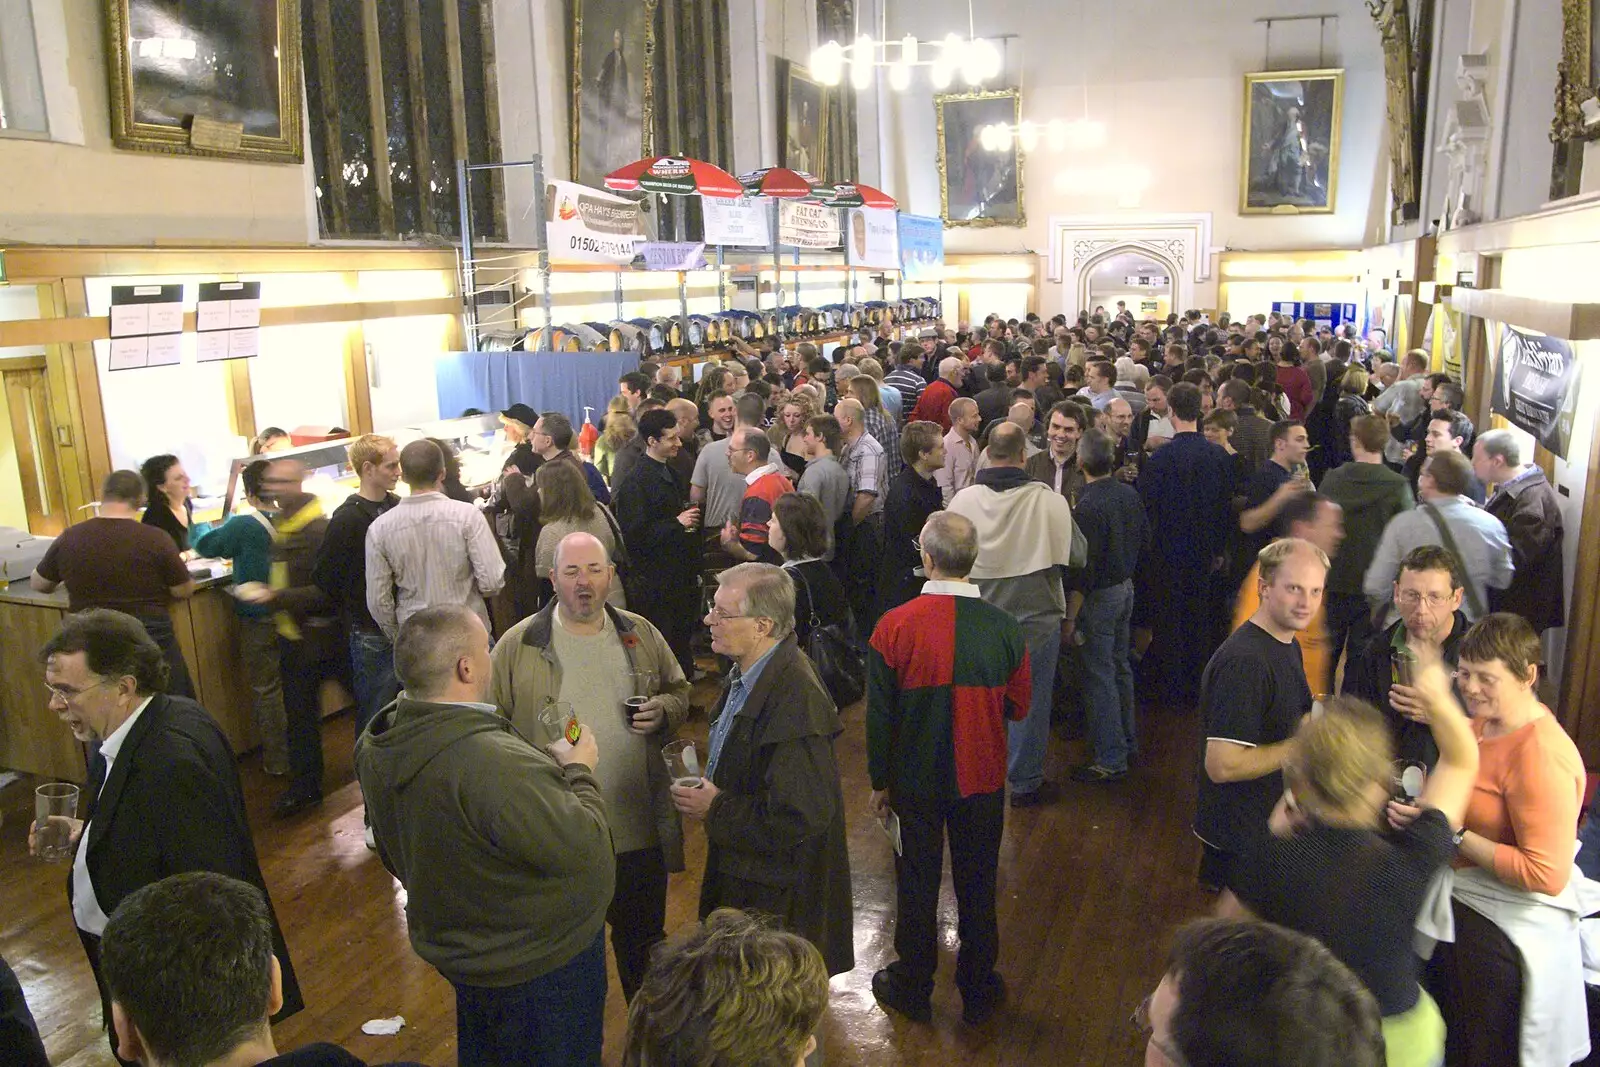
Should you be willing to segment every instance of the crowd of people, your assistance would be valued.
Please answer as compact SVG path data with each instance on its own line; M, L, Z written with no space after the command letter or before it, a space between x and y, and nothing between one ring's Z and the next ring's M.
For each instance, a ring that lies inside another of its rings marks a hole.
M1140 1011L1153 1064L1572 1064L1590 1051L1577 923L1600 905L1574 861L1586 778L1577 750L1541 697L1542 632L1564 624L1561 507L1517 431L1473 427L1460 383L1354 335L1280 317L1170 316L1166 324L1098 311L1072 320L988 320L973 330L866 328L826 356L814 345L746 347L686 384L679 367L646 363L622 376L590 459L576 453L568 416L515 403L500 414L511 449L502 477L481 496L452 483L449 446L364 435L349 446L359 489L327 517L292 460L263 458L242 472L249 511L196 539L195 549L234 560L242 643L268 772L290 778L275 813L292 818L322 799L321 679L350 678L369 846L405 886L410 942L454 986L461 1064L598 1064L606 993L605 926L630 1012L624 1063L783 1064L812 1060L829 978L855 967L846 805L835 746L848 708L864 698L869 806L896 842L896 959L871 979L879 1003L917 1023L931 1020L945 842L959 910L956 980L966 1024L983 1026L1007 1001L994 899L1006 811L1061 802L1045 758L1054 726L1083 732L1087 756L1069 776L1096 789L1138 778L1142 713L1197 711L1199 882L1218 893L1218 915L1179 932L1166 976ZM193 590L180 557L191 527L183 469L169 455L107 479L103 513L58 538L33 579L42 590L66 583L73 612L41 655L53 707L96 753L72 883L73 909L123 1063L354 1063L331 1045L276 1057L265 1020L300 1006L292 967L260 877L228 744L188 690L165 604ZM668 875L684 869L683 819L701 825L708 845L696 927L666 936ZM227 831L118 819L176 776L193 783ZM682 749L693 681L721 675L704 745ZM226 978L239 988L210 1015L180 1018L196 987Z

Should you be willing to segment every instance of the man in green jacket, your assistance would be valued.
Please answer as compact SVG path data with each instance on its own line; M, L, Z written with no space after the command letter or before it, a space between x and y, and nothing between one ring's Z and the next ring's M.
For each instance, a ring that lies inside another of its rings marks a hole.
M556 599L506 633L492 652L491 702L512 721L513 729L539 746L559 740L564 725L541 714L554 702L565 702L608 754L605 768L596 774L605 803L615 852L615 893L607 913L621 987L630 1002L643 981L654 945L664 940L668 873L685 870L681 823L668 794L669 781L662 748L687 715L689 684L663 635L645 618L610 606L606 598L617 576L604 547L592 534L577 532L564 537L557 547L551 573ZM646 698L635 708L626 705L632 697Z
M1384 449L1389 438L1388 420L1382 416L1365 416L1352 419L1349 444L1354 458L1325 474L1319 492L1343 508L1345 538L1327 576L1325 604L1329 643L1328 670L1333 676L1347 643L1352 658L1359 656L1367 639L1373 634L1369 608L1362 582L1390 519L1416 505L1406 477L1384 465ZM1332 692L1332 677L1321 682Z
M395 647L395 666L405 691L375 718L357 745L355 761L381 860L407 888L407 921L413 949L455 986L460 1067L599 1067L607 979L602 928L614 888L614 859L605 803L593 771L599 756L593 732L585 726L574 743L559 739L542 750L522 737L492 703L487 703L491 672L489 635L477 615L462 606L423 609L402 624Z

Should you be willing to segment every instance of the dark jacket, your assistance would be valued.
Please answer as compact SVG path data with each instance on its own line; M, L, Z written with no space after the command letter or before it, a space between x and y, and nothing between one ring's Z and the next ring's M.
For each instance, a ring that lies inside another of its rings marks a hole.
M1493 610L1513 612L1525 618L1537 632L1565 625L1563 553L1564 530L1559 498L1543 471L1535 468L1526 479L1511 487L1509 492L1497 492L1485 509L1504 523L1510 541L1515 569L1510 586L1504 591L1490 589L1490 604Z
M370 1067L366 1063L339 1046L321 1042L304 1046L262 1062L256 1067ZM371 1067L423 1067L411 1061L371 1065Z
M636 592L648 598L664 593L682 593L694 587L702 561L698 533L684 528L676 518L687 506L689 494L687 485L672 468L645 455L632 467L626 479L616 487L614 512L634 566L630 570L627 593L631 605L642 610L646 603L635 600Z
M1341 689L1342 694L1361 698L1372 704L1384 715L1394 737L1396 758L1423 762L1431 769L1438 760L1439 753L1429 726L1406 718L1393 708L1387 696L1394 679L1392 654L1404 621L1396 621L1369 639L1359 651L1353 649L1347 661ZM1454 668L1458 659L1458 646L1470 624L1459 609L1455 614L1451 633L1442 645L1441 656L1447 670Z
M909 467L890 483L884 506L882 524L882 549L876 586L878 616L882 615L919 595L925 578L912 573L920 564L920 555L913 545L930 515L944 508L941 490L933 478L923 478Z
M821 560L808 560L797 563L784 563L784 570L790 573L795 589L795 634L797 642L803 646L809 635L811 614L815 613L819 624L825 627L832 625L839 626L848 632L856 632L855 622L848 595L829 563Z
M86 862L96 901L107 916L133 891L174 874L198 870L219 873L249 883L261 891L272 917L274 949L282 971L284 1006L276 1019L286 1018L305 1006L258 862L233 751L214 718L193 699L158 694L152 699L130 730L96 800L93 788L86 790L88 827ZM72 896L72 876L66 877L69 902Z
M0 1062L12 1067L49 1067L49 1061L36 1024L24 997L20 984L10 967L0 957Z
M1024 470L1029 476L1052 487L1055 485L1056 465L1047 447L1024 462ZM1060 492L1067 499L1069 506L1075 507L1079 495L1087 482L1075 456L1068 464L1062 476Z
M843 729L836 708L792 634L778 647L762 671L722 746L714 780L720 791L706 817L707 861L700 902L702 919L717 907L729 906L771 914L789 931L805 937L821 950L830 975L853 969L853 904L843 798L833 742ZM713 711L713 722L721 715L726 699L725 690Z
M416 701L403 695L376 717L356 744L355 761L381 861L407 887L407 927L414 950L453 983L494 988L523 984L559 968L589 946L603 926L614 886L615 866L604 802L591 769L580 764L562 765L516 734L508 718L469 705Z
M353 492L333 513L315 557L313 572L314 583L336 601L342 619L349 630L370 633L381 633L367 606L366 585L365 537L373 521L399 503L399 496L389 492L382 501L371 501Z
M1230 441L1236 451L1246 457L1247 469L1254 471L1272 455L1271 435L1272 421L1261 416L1253 406L1246 405L1237 409L1235 413L1239 424Z
M1394 516L1415 507L1414 497L1404 477L1381 463L1363 463L1349 462L1329 471L1320 485L1320 492L1342 508L1345 535L1327 576L1326 588L1329 592L1348 595L1363 595L1363 578L1380 543L1384 529Z
M1156 533L1151 557L1165 565L1163 571L1171 581L1207 582L1217 559L1223 557L1232 520L1234 460L1225 450L1193 431L1177 432L1171 442L1149 455L1141 468L1137 488L1145 504L1151 527Z
M334 655L340 640L337 603L314 581L315 563L330 521L320 514L303 524L295 521L306 508L321 508L316 498L309 494L301 493L280 501L280 511L274 516L275 536L270 550L274 569L281 564L287 571L287 587L278 590L273 603L278 610L288 614L300 631L300 639L328 646L328 655ZM298 526L290 532L285 533L286 525Z

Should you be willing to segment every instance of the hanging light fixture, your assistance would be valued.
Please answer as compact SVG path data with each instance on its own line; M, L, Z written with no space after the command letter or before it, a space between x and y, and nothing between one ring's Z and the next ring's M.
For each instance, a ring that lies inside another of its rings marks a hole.
M870 88L876 67L887 67L887 83L894 92L904 92L911 86L913 67L928 67L931 86L938 91L949 87L958 73L967 86L977 86L998 77L1004 69L1003 55L994 42L975 36L972 2L968 0L970 33L965 37L952 32L940 41L923 42L909 34L897 39L878 40L862 32L850 45L828 40L812 51L808 66L812 79L825 86L838 86L848 76L851 85L858 90Z

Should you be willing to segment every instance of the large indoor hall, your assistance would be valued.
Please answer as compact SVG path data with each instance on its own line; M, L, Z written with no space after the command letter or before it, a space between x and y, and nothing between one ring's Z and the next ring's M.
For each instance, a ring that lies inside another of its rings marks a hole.
M1600 157L1600 9L1579 0L9 0L0 18L0 1067L1568 1067L1600 1063L1600 369Z

